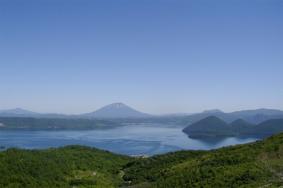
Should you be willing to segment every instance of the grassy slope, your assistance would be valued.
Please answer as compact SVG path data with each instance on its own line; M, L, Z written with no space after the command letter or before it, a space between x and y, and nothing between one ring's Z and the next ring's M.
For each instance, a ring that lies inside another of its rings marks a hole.
M216 187L220 188L233 187L259 187L263 186L270 187L278 187L282 185L283 175L283 133L261 142L224 148L208 152L198 153L194 153L189 151L183 153L187 154L192 153L184 160L176 160L176 162L170 163L167 158L177 158L173 155L179 156L181 153L174 153L167 155L162 155L155 158L160 160L153 160L153 158L143 159L131 165L126 166L125 170L126 174L125 177L127 181L131 182L132 187L139 187L139 185L143 185L143 187L164 187L173 188L196 187Z
M71 146L58 149L38 150L26 150L10 149L0 153L0 187L99 187L103 188L114 187L130 187L134 188L143 187L166 187L170 188L199 187L266 187L278 187L282 185L283 175L283 134L272 137L261 142L231 147L224 148L212 151L183 151L156 156L145 159L135 159L95 149L78 146Z
M119 169L129 161L129 157L115 155L111 153L79 146L69 146L60 149L36 150L32 151L12 149L0 153L0 187L29 187L27 188L36 187L46 188L55 187L69 187L73 186L80 187L99 187L103 188L108 187L118 187L122 180Z

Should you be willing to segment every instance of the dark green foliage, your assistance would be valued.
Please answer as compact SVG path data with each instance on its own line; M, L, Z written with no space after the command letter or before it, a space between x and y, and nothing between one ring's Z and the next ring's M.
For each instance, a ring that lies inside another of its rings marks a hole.
M165 155L159 155L151 157L152 158L137 159L129 163L124 167L125 173L124 180L129 181L133 183L137 182L146 181L152 182L155 181L160 178L163 174L165 169L166 169L177 164L200 156L207 152L204 151L177 151L179 152L175 152L169 153ZM137 167L139 168L134 168Z
M279 187L283 185L283 133L269 138L263 141L259 141L254 143L223 148L210 151L184 151L174 152L163 155L159 155L148 158L132 158L82 146L70 146L57 149L37 150L30 150L10 149L0 152L0 187L11 187L28 188L39 187L43 188L56 187L93 187L102 188L119 187L142 188L151 188L155 187L164 188L199 188L207 188L212 187L223 188L230 187L234 188L243 187Z
M118 186L121 180L119 173L122 167L129 159L128 157L117 155L107 152L80 146L71 146L58 149L38 150L29 150L9 149L6 151L0 153L0 187L59 187L68 187L71 185L83 185L94 184L101 185L105 184L114 187ZM96 173L94 177L93 173Z
M141 162L136 162L130 166L126 166L124 178L133 185L141 185L145 183L150 184L150 187L169 187L179 188L204 187L215 187L219 188L234 187L258 187L262 186L279 187L282 183L283 174L281 173L283 169L283 134L269 138L262 142L258 142L250 144L224 148L207 152L196 152L195 155L189 155L183 159L174 161L173 159L168 161L168 157L178 158L179 154L176 153L160 156L159 160L145 159ZM191 151L187 151L188 155Z

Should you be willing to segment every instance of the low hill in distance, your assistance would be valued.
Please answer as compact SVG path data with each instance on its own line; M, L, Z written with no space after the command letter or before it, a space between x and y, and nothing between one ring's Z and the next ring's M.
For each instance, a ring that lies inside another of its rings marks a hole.
M186 124L186 125L194 123L203 119L210 116L214 116L219 118L225 121L226 122L230 123L236 120L241 119L248 122L253 124L257 124L265 121L271 119L283 119L283 111L279 110L269 109L265 109L245 110L227 113L221 111L216 109L217 110L207 110L201 113L198 113L187 116L180 119L180 123L182 124Z
M259 134L264 134L262 135L266 134L271 135L281 132L283 132L283 119L271 119L273 120L268 120L259 124L254 127L253 132Z
M210 116L190 125L186 127L186 128L182 130L192 138L212 137L216 137L223 136L221 137L234 136L254 136L265 137L283 132L283 119L271 119L255 125L247 122L241 119L236 120L229 124L219 118L214 116Z
M231 127L233 132L237 134L237 135L241 135L246 133L247 131L250 132L252 131L254 124L252 124L242 119L238 119L236 120L231 123L230 124Z
M122 126L121 124L108 120L86 119L73 119L51 118L37 118L17 117L0 117L0 130L80 130L101 129L105 129L114 128L118 126Z
M34 112L20 108L14 108L16 109L0 110L0 116L3 117L31 117L39 115L39 113Z
M0 152L0 187L42 188L57 187L85 187L114 188L118 187L131 188L162 188L167 187L182 188L215 187L220 188L235 187L279 187L283 185L283 133L264 140L253 143L223 148L210 151L182 151L159 155L148 158L134 158L110 153L92 148L79 146L69 146L57 149L37 150L32 150L10 149Z
M246 121L251 123L258 124L267 120L272 119L278 119L282 118L283 120L283 111L274 109L269 109L261 108L263 109L250 110L246 110L238 111L230 113L229 114L245 120Z

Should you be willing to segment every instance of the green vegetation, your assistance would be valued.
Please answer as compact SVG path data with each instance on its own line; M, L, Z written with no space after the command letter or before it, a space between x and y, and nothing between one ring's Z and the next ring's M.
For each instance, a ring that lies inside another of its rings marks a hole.
M119 126L123 126L121 124L113 122L108 120L80 119L63 119L57 118L59 119L51 118L34 118L14 117L0 117L0 130L13 130L17 129L26 130L73 130L96 129L104 129L111 128Z
M263 141L259 141L254 143L223 148L217 150L207 151L184 151L174 152L163 155L159 155L148 158L133 158L95 149L79 146L70 146L58 149L34 150L9 149L5 151L0 152L0 187L29 187L27 188L38 187L44 188L51 187L94 187L105 188L116 187L147 188L166 187L170 188L211 187L223 188L230 187L279 187L283 185L283 133L269 138Z
M127 181L134 187L139 187L139 185L146 185L146 187L172 187L176 188L193 187L215 187L219 188L234 187L278 187L283 185L283 134L269 138L269 139L250 144L228 147L216 150L204 152L193 151L177 152L146 159L140 159L127 165L124 171L126 172L124 178Z
M55 187L70 187L74 186L83 187L99 187L103 188L108 187L118 187L122 181L120 174L120 170L130 159L129 157L113 154L109 152L78 146L69 146L59 149L37 150L31 150L9 149L6 151L0 152L0 187L25 187L29 188L36 187L46 188Z

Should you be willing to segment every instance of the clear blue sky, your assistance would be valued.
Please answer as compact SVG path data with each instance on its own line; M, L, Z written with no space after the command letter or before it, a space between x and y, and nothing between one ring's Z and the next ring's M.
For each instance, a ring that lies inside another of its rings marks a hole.
M42 112L78 113L92 111L106 104L114 102L123 102L142 111L158 114L176 112L194 112L206 109L218 108L227 111L258 108L274 108L283 109L283 0L277 0L87 0L0 0L0 109L20 107Z

